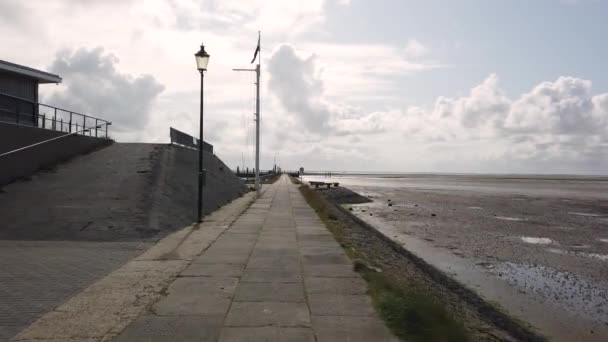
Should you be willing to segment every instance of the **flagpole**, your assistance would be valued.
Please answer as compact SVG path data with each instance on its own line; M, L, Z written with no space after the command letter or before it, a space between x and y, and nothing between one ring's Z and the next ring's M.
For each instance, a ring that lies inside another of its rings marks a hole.
M261 34L258 30L259 39L258 37L258 50L259 48L258 64L256 70L256 76L257 80L256 85L257 85L256 90L256 166L255 177L257 196L260 197L260 189L259 166L259 156L260 134L260 84L261 62Z
M260 188L259 167L259 163L260 123L260 85L261 63L261 46L260 48L261 33L262 32L258 31L258 44L255 51L251 64L255 62L256 56L258 59L258 63L255 69L233 69L233 71L243 71L256 72L256 111L255 115L256 127L256 149L255 172L255 185L257 197L261 196L260 195Z

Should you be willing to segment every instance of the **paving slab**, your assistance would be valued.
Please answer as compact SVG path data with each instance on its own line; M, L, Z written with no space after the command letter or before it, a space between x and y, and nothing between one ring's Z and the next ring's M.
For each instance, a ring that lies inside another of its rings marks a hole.
M274 282L302 282L302 275L299 269L271 269L263 268L257 269L253 268L245 269L245 273L241 279L244 282L263 282L267 283Z
M198 258L193 261L193 263L216 264L238 264L245 265L249 257L250 250L242 250L238 249L236 250L217 250L209 251L203 254Z
M227 327L222 330L219 342L281 342L285 341L296 342L315 342L314 332L309 328L298 328L276 327Z
M306 277L305 280L306 292L309 294L332 294L353 295L357 294L362 295L367 293L367 285L364 280L359 277L352 278L318 277Z
M312 316L312 325L317 338L317 342L332 342L336 341L365 342L375 341L382 342L398 342L399 340L391 334L382 321L375 317L338 316Z
M225 322L225 326L260 327L267 326L290 327L306 327L310 326L310 313L306 303L286 302L233 302Z
M310 254L302 256L302 263L305 265L347 265L352 268L351 261L342 253L324 253L322 254Z
M266 268L289 269L299 269L300 265L300 259L296 256L285 256L281 257L273 256L260 256L258 257L251 257L248 262L246 267L249 269L252 268Z
M154 305L152 312L158 315L165 316L213 315L224 315L228 310L239 278L229 277L183 277L177 279L169 288L169 294Z
M222 326L224 317L220 315L218 316L165 316L145 315L140 317L122 332L114 341L119 342L141 341L152 342L167 342L171 341L190 342L209 342L218 340Z
M376 314L369 296L365 295L324 294L320 294L308 294L308 300L312 314L318 316L375 316Z
M197 263L193 263L183 271L180 276L184 277L193 276L204 276L227 277L241 277L244 272L244 266L240 264L215 264Z
M304 275L308 276L325 277L348 277L346 278L358 277L358 274L353 271L353 265L303 265L304 271Z
M271 302L305 302L304 288L302 283L251 283L241 282L238 287L233 301L254 302L260 302L264 301Z

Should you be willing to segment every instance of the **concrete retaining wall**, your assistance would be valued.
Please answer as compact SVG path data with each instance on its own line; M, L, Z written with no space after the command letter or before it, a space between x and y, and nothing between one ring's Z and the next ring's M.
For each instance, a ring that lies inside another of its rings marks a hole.
M7 184L19 178L28 177L40 169L52 166L60 162L111 144L111 140L107 139L79 136L71 136L50 142L0 158L0 186ZM64 133L38 128L0 122L0 154L6 152L63 135Z

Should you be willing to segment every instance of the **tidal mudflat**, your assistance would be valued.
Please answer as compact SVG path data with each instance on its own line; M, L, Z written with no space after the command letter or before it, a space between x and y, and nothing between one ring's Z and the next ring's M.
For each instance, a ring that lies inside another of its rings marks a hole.
M553 340L602 340L608 333L608 178L592 177L550 176L408 175L334 176L331 180L372 199L371 203L352 205L353 213L408 249L522 320L530 323ZM315 180L328 180L323 177L314 177ZM304 180L314 180L310 175Z

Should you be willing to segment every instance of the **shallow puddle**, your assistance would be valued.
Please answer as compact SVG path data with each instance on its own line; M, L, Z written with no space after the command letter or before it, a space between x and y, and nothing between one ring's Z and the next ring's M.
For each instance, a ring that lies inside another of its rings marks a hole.
M603 215L594 213L575 212L568 212L569 214L574 215L580 216L593 217L600 217Z
M533 237L524 236L520 237L522 241L531 244L551 244L555 242L552 239L544 237Z
M499 216L498 216L493 217L500 220L513 221L524 221L524 219L515 217Z
M549 248L546 250L552 253L564 255L569 255L580 256L599 260L604 261L608 261L608 255L604 254L596 253L589 253L577 251L571 251L560 249L553 248Z

